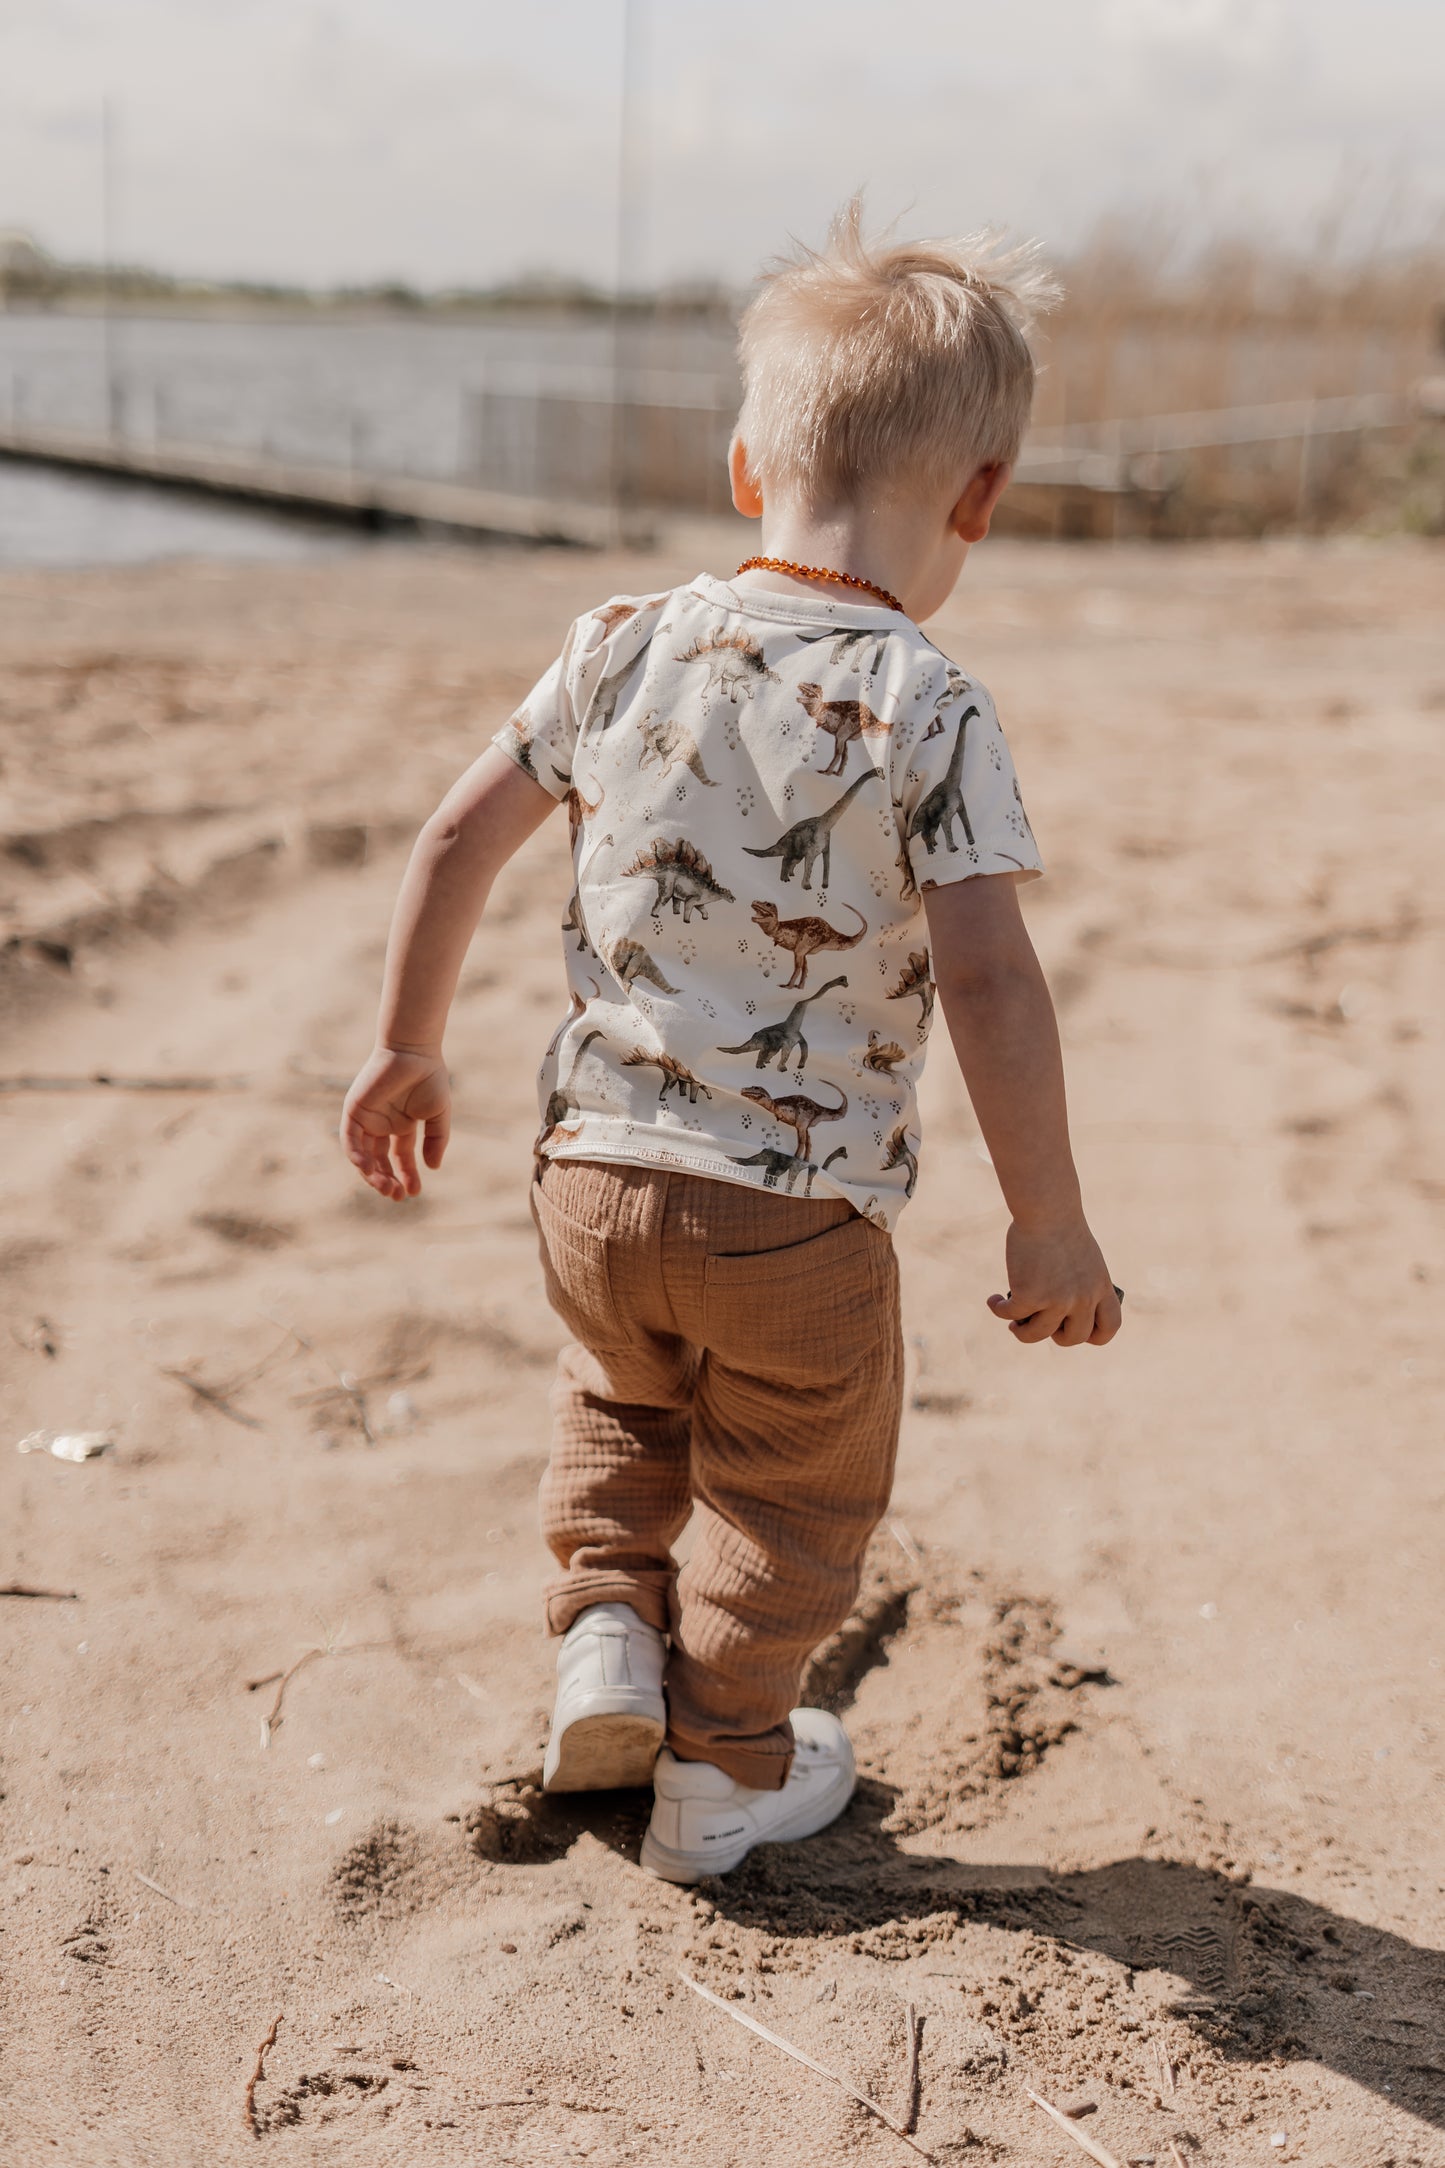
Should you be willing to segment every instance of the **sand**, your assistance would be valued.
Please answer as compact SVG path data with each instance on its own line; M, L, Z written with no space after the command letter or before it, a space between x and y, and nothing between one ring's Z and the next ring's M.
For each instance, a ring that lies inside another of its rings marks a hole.
M1426 546L1080 550L999 543L980 552L938 631L996 691L1051 873L1025 901L1059 1001L1090 1211L1127 1297L1125 1333L1108 1352L1020 1349L984 1308L1001 1279L1002 1207L942 1035L927 1083L928 1164L900 1235L913 1365L898 1490L858 1614L817 1675L855 1734L866 1780L835 1830L690 1893L640 1875L641 1794L549 1805L534 1792L551 1693L534 1510L554 1349L526 1205L536 1060L560 1011L565 824L554 821L505 875L454 1012L458 1128L444 1175L402 1210L361 1189L332 1142L340 1090L367 1046L389 903L413 827L549 659L566 618L609 591L687 575L701 560L383 550L310 567L168 567L0 580L5 1078L211 1079L215 1089L5 1092L0 1577L77 1599L3 1597L0 2151L18 2163L657 2163L796 2168L917 2158L863 2108L680 1985L687 1972L906 2117L908 2004L921 2018L917 2140L938 2162L1084 2160L1028 2095L1094 2108L1075 2128L1122 2161L1414 2168L1445 2161L1445 1635L1442 1631L1438 840L1445 688L1440 557ZM114 1451L81 1465L13 1448L34 1428L108 1430Z

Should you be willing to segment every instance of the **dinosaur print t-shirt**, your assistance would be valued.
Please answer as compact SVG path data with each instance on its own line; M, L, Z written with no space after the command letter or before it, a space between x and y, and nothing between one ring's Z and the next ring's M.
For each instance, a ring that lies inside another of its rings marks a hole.
M562 654L495 742L570 811L575 882L562 926L572 1007L549 1045L540 1077L541 1155L665 1167L800 1195L836 1193L880 1227L892 1228L917 1179L921 1142L916 1093L935 1005L922 888L974 876L1042 870L1010 757L989 695L907 619L884 607L736 588L706 575L666 595L616 599L573 624Z

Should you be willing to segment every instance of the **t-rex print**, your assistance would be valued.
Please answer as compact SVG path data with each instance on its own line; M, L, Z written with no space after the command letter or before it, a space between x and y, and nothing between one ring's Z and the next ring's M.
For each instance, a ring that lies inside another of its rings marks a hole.
M729 633L720 630L697 640L674 660L682 662L704 661L708 673L707 698L716 693L735 705L743 698L751 699L760 683L781 683L778 674L765 664L763 649L739 626L736 631Z
M791 951L794 958L792 974L784 984L785 990L806 985L808 957L819 950L846 950L857 946L868 932L868 921L850 904L843 905L860 919L859 929L851 934L842 933L820 916L805 916L782 921L775 905L764 899L752 903L753 919L775 945Z
M656 899L653 906L654 919L660 914L664 903L670 901L675 916L680 910L685 924L689 923L695 908L700 918L706 920L708 902L718 900L735 901L733 894L718 883L705 856L686 839L668 840L659 838L624 871L623 878L642 877L656 882Z
M600 951L603 961L614 978L626 990L638 979L647 980L666 994L675 995L680 990L668 983L645 947L630 938L624 937Z
M796 1052L796 1066L800 1072L806 1067L808 1048L802 1029L807 1007L835 987L847 987L847 976L839 976L827 982L813 994L800 998L781 1022L761 1027L742 1045L717 1049L730 1054L757 1053L757 1066L761 1071L774 1056L781 1072L786 1060Z
M911 1199L918 1178L919 1168L916 1152L909 1146L904 1125L899 1125L891 1133L886 1150L883 1166L884 1171L891 1171L901 1165L906 1169L905 1197Z
M865 732L887 733L892 723L875 714L863 700L824 701L822 687L812 682L804 682L798 688L797 699L818 727L834 736L834 748L829 764L817 772L823 775L841 775L845 771L849 746Z
M761 858L777 857L781 859L780 880L787 882L798 867L802 866L802 887L811 888L814 867L820 854L822 858L822 885L826 887L830 874L832 829L852 799L866 784L880 780L878 772L869 766L832 806L819 814L807 817L794 824L771 846L759 848L743 846L747 854Z
M658 1104L664 1103L668 1089L676 1089L680 1099L686 1097L690 1104L696 1104L699 1090L707 1100L712 1098L711 1090L683 1064L665 1052L652 1052L640 1047L633 1049L622 1057L624 1066L655 1066L662 1072L662 1084L658 1094Z
M862 1056L862 1067L892 1080L895 1064L907 1058L905 1048L893 1041L884 1042L877 1029L869 1029L868 1051Z
M932 855L941 834L950 853L958 849L952 830L955 819L961 819L967 843L972 848L974 837L960 787L967 725L980 714L977 706L971 703L960 718L955 744L944 780L929 791L919 803L910 820L908 835L910 839L921 836L927 852Z
M615 840L610 833L600 838L579 872L562 925L562 931L578 933L578 950L597 953L585 923L581 902L582 888L602 851L612 846Z
M662 779L666 779L672 767L680 761L686 765L702 784L716 788L716 782L705 773L699 749L693 736L676 720L654 721L654 711L650 711L638 722L643 738L643 750L639 760L639 768L644 769L655 759L659 762Z
M593 1029L584 1036L575 1050L566 1080L558 1082L549 1095L540 1132L534 1147L535 1154L541 1155L568 1116L580 1112L580 1104L575 1088L579 1067L588 1048L594 1041L606 1035L599 1029Z
M911 952L896 986L887 990L885 998L891 1000L917 995L921 1000L920 1032L925 1031L931 1022L935 996L935 985L931 975L929 954L926 950Z
M833 1108L827 1108L806 1094L794 1093L775 1098L762 1086L743 1087L742 1095L762 1107L776 1120L794 1128L797 1138L797 1153L804 1158L810 1157L812 1129L816 1123L842 1119L848 1111L848 1096L838 1087L841 1104Z

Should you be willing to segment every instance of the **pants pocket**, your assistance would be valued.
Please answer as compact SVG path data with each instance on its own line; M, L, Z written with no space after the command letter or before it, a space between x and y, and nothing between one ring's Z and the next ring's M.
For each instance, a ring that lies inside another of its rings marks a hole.
M629 1340L612 1290L608 1236L563 1214L534 1179L530 1189L531 1212L538 1231L541 1263L548 1302L571 1333L586 1347L597 1350L622 1348Z
M706 1346L719 1360L757 1377L800 1386L824 1385L848 1374L877 1352L887 1326L889 1237L858 1216L849 1222L794 1245L753 1254L711 1256L705 1262L703 1312Z

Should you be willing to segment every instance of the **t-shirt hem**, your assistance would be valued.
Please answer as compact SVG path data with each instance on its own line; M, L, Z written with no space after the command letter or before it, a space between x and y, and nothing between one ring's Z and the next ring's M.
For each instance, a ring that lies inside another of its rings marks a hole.
M860 1216L893 1232L905 1199L874 1195L879 1217L864 1213L856 1197L819 1167L809 1191L800 1182L790 1193L783 1182L770 1184L764 1179L765 1170L740 1166L717 1146L699 1146L690 1152L678 1150L670 1140L651 1149L635 1135L622 1141L601 1126L585 1126L557 1149L546 1148L541 1155L546 1160L578 1160L633 1165L655 1171L684 1173L806 1201L825 1195L847 1201Z
M983 851L976 862L965 860L960 852L957 861L927 862L918 873L920 892L925 894L929 887L944 887L984 875L1013 874L1025 882L1042 878L1045 869L1038 855L1021 860L1009 854L995 851Z
M538 784L557 802L564 802L571 788L571 780L557 777L554 766L548 761L548 774L544 775L529 758L513 727L509 723L491 739L491 743L517 766L532 781Z

